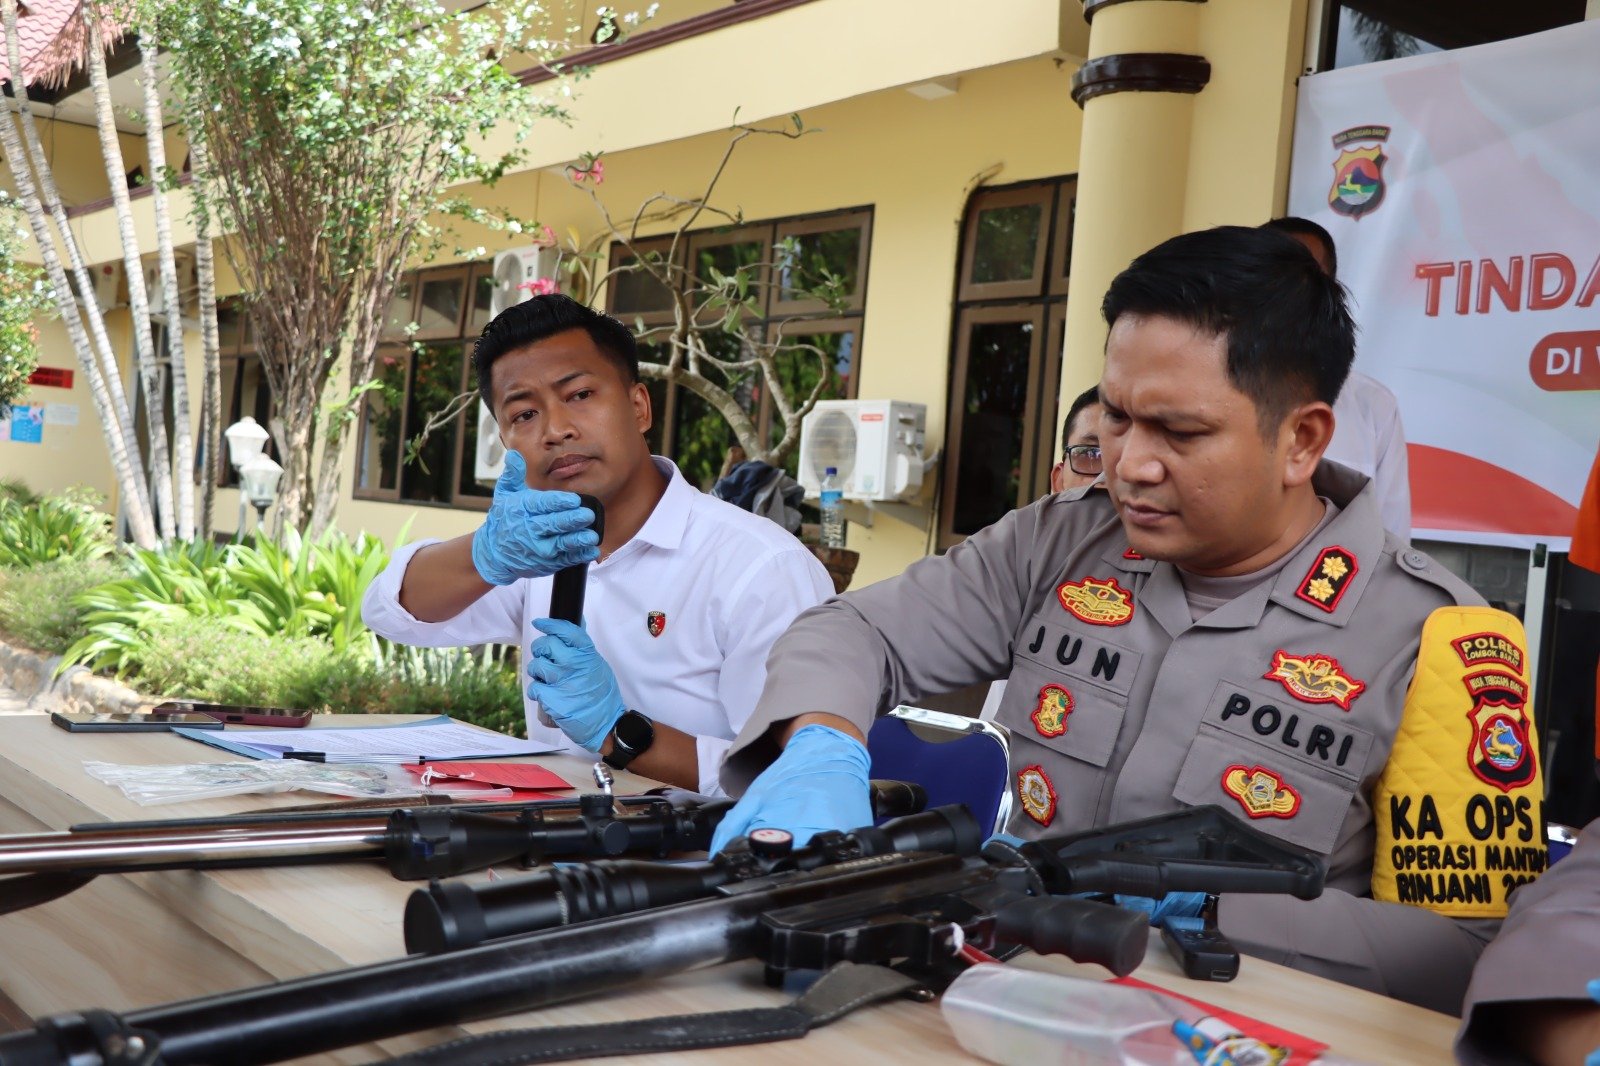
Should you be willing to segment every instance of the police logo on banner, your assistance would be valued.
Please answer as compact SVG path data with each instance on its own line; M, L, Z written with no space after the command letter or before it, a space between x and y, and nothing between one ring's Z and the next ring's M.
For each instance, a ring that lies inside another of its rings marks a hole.
M1339 153L1333 164L1335 175L1328 197L1329 207L1338 214L1357 219L1376 210L1383 201L1385 190L1383 168L1388 159L1383 153L1382 144L1389 138L1390 127L1373 125L1349 128L1332 137L1333 146Z

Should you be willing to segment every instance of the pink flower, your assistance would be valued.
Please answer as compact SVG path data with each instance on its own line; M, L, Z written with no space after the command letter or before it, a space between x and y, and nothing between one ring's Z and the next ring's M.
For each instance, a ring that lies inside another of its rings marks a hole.
M535 247L548 248L557 246L558 240L551 227L547 225L540 226L540 232L533 242Z
M589 169L588 174L591 180L597 185L602 183L604 178L604 173L603 162L596 158Z
M554 280L550 278L536 278L522 283L517 286L518 290L527 292L535 296L555 294L559 292L559 288Z
M570 180L577 184L590 179L597 185L603 183L604 177L604 169L603 162L597 157L586 157L584 162L574 165L568 165L567 172Z

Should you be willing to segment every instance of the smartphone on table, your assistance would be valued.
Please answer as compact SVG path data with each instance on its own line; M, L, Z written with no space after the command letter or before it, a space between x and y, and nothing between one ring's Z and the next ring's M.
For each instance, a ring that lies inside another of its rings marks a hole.
M169 713L118 711L58 711L51 714L52 723L71 732L164 732L179 726L203 729L222 729L223 723L208 715L197 713Z
M228 705L186 700L167 701L153 708L152 713L159 714L191 713L206 716L220 723L272 727L302 727L308 724L312 715L312 711L250 705Z

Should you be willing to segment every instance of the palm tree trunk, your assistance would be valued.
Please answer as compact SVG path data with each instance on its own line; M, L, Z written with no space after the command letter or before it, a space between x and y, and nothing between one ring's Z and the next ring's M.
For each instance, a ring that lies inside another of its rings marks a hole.
M88 42L87 66L96 107L96 122L103 160L109 182L122 245L136 360L144 390L147 430L153 468L152 487L158 527L164 541L175 536L175 519L171 477L172 471L165 426L165 402L150 328L148 295L125 176L126 170L118 138L105 61L105 45L99 12L94 3L85 3L80 11L86 26Z
M160 187L167 166L156 57L158 49L152 20L140 27L141 68L144 80L144 111L148 157L157 244L158 267L167 313L167 341L174 407L173 475L176 485L176 536L181 540L193 540L195 526L194 471L194 445L187 384L187 372L181 313L181 300L166 191Z
M202 448L201 493L199 527L201 538L209 539L212 535L217 475L223 461L223 422L227 416L222 407L218 329L216 301L214 253L212 244L210 212L199 206L200 189L209 178L210 163L201 123L188 123L195 203L196 231L195 247L199 313L202 329L202 348L204 383L202 422L205 432Z
M91 282L53 182L26 93L13 91L23 83L17 21L17 0L0 0L14 100L26 140L19 138L9 112L0 123L0 144L40 251L62 321L86 378L104 433L113 470L122 489L122 504L132 538L140 547L153 548L159 543L149 509L149 494L136 458L137 450L127 406ZM81 310L56 248L56 235L67 250L82 303ZM97 354L112 369L109 378L102 373ZM53 234L46 216L47 204L58 234Z

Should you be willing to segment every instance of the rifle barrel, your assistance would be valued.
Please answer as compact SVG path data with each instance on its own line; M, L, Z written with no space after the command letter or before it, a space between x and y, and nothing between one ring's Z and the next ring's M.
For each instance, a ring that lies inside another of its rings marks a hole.
M854 893L879 893L920 877L960 869L959 857L921 853L863 859L842 868L824 867L760 890L491 942L471 949L434 956L417 956L131 1012L122 1016L128 1026L155 1034L161 1061L169 1066L222 1062L255 1066L432 1028L538 1008L647 979L753 955L761 916L776 909ZM0 1066L96 1061L80 1055L88 1035L74 1015L43 1020L39 1029L0 1037Z
M0 875L61 871L88 874L205 868L217 866L291 864L382 858L388 819L369 817L290 828L243 828L209 831L191 829L62 833L0 838Z

